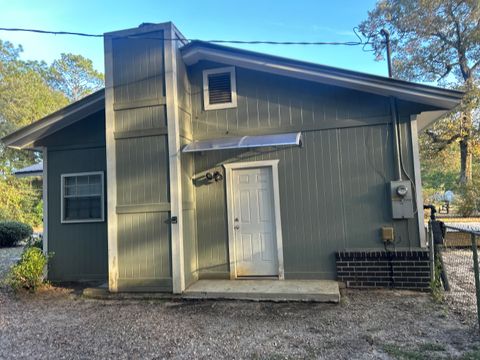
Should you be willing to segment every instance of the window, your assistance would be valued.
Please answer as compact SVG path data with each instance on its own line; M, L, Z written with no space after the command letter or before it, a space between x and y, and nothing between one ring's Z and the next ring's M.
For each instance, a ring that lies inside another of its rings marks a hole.
M88 173L65 174L61 175L61 223L88 222L95 222L104 221L104 176L103 172L92 172Z
M221 68L206 70L203 71L204 102L204 110L211 110L237 107L236 81L235 76L235 67L224 67L226 68Z

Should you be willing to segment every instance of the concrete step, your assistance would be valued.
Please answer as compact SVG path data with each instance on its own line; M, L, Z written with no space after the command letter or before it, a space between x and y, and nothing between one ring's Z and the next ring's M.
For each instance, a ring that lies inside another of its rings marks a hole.
M340 300L339 284L335 281L325 280L256 280L200 280L194 283L185 290L182 297L188 299L228 299L281 302L295 301L298 302L319 302L338 303Z

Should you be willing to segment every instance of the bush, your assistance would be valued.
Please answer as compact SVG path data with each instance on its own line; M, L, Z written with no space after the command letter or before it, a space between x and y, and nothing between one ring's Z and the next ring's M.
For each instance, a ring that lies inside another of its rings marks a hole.
M48 262L48 258L41 250L36 247L27 247L23 253L18 263L11 268L9 275L7 278L7 282L14 290L25 289L34 292L43 284L44 280L43 272Z
M0 247L8 247L15 246L19 242L31 236L33 232L32 227L26 224L20 222L12 221L2 221L0 224Z
M454 202L457 207L459 214L464 217L468 217L474 215L478 211L479 207L480 194L480 190L477 186L473 184L469 185L464 185L459 188L459 193Z
M28 241L27 241L25 246L28 247L35 247L41 249L39 250L43 250L43 239L40 235L40 237L31 236Z

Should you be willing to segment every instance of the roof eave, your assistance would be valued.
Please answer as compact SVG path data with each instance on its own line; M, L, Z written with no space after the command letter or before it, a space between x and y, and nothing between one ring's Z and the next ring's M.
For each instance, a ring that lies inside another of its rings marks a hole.
M300 79L340 86L384 96L394 96L400 99L416 102L447 110L455 108L461 101L464 92L435 87L394 79L347 70L277 57L243 50L238 51L232 48L216 46L207 46L202 43L196 44L191 43L183 48L182 53L184 62L188 65L192 65L201 60L213 61L247 68Z
M105 105L105 101L104 88L49 115L8 135L1 139L6 146L17 149L39 150L35 145L35 142L88 116L103 109Z

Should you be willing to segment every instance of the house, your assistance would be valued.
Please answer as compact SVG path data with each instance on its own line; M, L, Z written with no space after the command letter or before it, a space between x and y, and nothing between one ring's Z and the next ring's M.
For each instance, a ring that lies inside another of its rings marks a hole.
M47 272L50 281L108 281L110 291L159 291L181 293L198 279L282 279L298 280L321 279L341 280L351 287L390 287L426 289L429 283L429 258L424 231L417 133L460 103L463 93L454 91L197 41L188 42L172 23L162 23L105 34L105 88L3 138L9 147L43 152L45 250L55 253Z
M43 162L40 162L35 164L16 170L13 174L18 178L23 178L28 177L41 178L43 175Z

